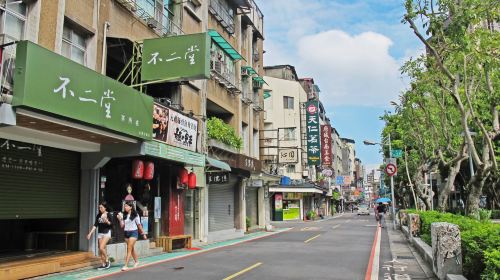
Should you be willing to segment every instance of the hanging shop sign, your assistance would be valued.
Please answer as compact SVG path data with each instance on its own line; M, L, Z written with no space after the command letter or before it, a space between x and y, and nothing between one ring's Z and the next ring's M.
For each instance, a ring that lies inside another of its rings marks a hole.
M332 164L332 140L331 136L332 130L330 125L321 125L321 155L322 165L331 166Z
M211 173L206 173L206 183L209 184L224 184L229 182L229 172L209 172Z
M299 154L298 149L280 149L278 153L278 163L298 163Z
M319 114L319 110L318 101L311 100L311 101L306 102L306 124L307 146L307 150L308 166L315 166L320 164L320 135Z
M173 110L169 110L168 123L167 144L192 151L196 151L197 138L198 126L198 120L190 118L184 115Z
M210 78L210 46L211 40L208 33L196 33L198 34L181 35L162 38L144 40L142 54L141 78L145 81L150 80L179 81L206 79Z
M236 163L236 167L239 168L253 172L260 172L261 170L261 161L238 153Z
M31 42L22 41L17 44L16 57L16 62L13 105L28 107L98 126L150 141L151 135L153 99L115 80L100 74L84 66L52 52Z
M153 107L153 134L152 132L153 139L173 146L193 151L196 151L197 138L198 132L198 122L196 119L190 118L174 110L168 108L159 104L155 103Z
M155 141L144 142L144 151L145 155L148 155L161 158L184 163L189 165L193 165L203 167L205 166L205 155L198 153L175 147L162 143Z

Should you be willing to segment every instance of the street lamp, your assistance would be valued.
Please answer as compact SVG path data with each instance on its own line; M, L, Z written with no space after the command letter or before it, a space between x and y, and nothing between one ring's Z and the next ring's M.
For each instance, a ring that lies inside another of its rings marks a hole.
M393 229L397 229L396 228L395 204L396 204L394 192L394 180L393 176L390 176L391 190L392 208L391 208L393 224ZM383 147L385 143L379 143L371 141L365 140L362 142L366 145L379 145L383 148ZM392 146L391 142L390 133L387 138L387 140L389 148L389 159L392 155Z

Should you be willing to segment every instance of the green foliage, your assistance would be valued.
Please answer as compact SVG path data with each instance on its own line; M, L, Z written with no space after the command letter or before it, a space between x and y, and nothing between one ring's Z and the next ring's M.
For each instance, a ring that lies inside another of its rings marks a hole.
M251 223L250 218L248 217L245 218L246 226L247 231L250 227L251 225Z
M487 279L490 280L500 280L500 249L495 249L491 251L489 251L484 253L485 261L485 266L486 266L481 277L485 280Z
M458 225L460 229L462 242L463 266L464 276L471 280L482 279L496 279L498 278L487 278L499 268L493 267L499 260L497 251L500 243L500 224L494 224L488 221L480 221L466 217L449 213L444 213L433 211L418 212L416 211L407 211L418 213L421 219L421 239L431 246L431 224L434 222L447 222Z
M479 220L484 221L490 220L491 218L492 210L490 210L480 209L478 213L479 215Z
M317 216L315 211L311 210L309 210L306 214L306 215L309 220L314 220L316 217Z
M217 140L239 150L243 146L243 141L241 137L237 135L234 129L229 125L225 123L220 119L215 117L211 117L211 118L207 120L207 128L208 138Z

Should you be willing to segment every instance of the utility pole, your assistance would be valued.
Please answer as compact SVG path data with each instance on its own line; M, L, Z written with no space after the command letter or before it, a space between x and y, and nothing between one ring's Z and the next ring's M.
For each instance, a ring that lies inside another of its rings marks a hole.
M391 188L392 207L392 212L393 228L395 231L396 227L396 223L395 208L396 200L395 202L394 187L394 176L390 176ZM392 150L391 139L390 134L388 135L389 147L389 158L391 158L392 154Z

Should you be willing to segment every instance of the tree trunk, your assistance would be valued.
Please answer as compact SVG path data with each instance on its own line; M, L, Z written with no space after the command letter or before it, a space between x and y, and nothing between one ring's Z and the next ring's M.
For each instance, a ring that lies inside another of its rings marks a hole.
M487 178L483 175L483 170L477 170L476 174L475 174L470 182L469 186L470 190L467 200L467 209L466 214L468 215L477 216L477 215L479 211L479 207L480 197L482 193L483 187Z
M415 190L417 195L423 203L425 207L425 209L420 209L423 210L430 210L431 208L430 196L428 190L428 189L425 185L424 178L423 173L424 175L424 170L426 170L426 165L424 164L418 167L416 172L415 173L414 178L415 186L416 186Z
M455 162L454 164L449 167L449 171L448 176L443 188L440 190L438 200L438 209L443 212L447 210L448 208L448 198L457 175L460 171L460 167L462 162L463 162L463 159Z

